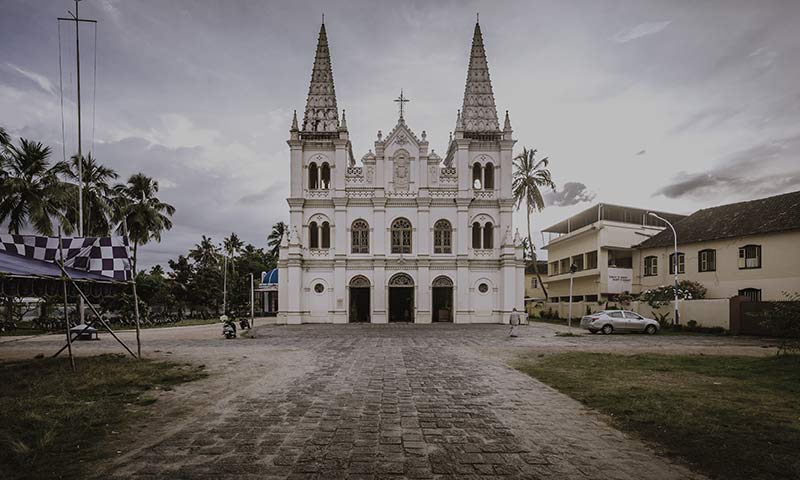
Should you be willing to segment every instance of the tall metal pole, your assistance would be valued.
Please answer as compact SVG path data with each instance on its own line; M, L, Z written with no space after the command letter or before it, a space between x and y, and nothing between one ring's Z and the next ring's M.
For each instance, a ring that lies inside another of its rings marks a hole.
M254 277L252 272L249 276L250 278L250 313L251 321L250 323L252 335L254 337L256 336L254 322Z
M77 145L78 153L78 183L79 199L78 204L79 210L78 212L79 216L78 233L79 237L83 237L83 188L82 165L83 158L82 155L82 137L81 98L80 48L79 33L79 0L75 0L75 16L76 38L76 54L77 100L77 134L78 141ZM83 319L82 312L81 313L81 321Z
M679 315L678 274L678 251L677 234L673 224L664 218L652 212L648 214L664 222L669 226L673 233L674 244L673 261L672 263L674 275L674 314L673 325L679 325Z

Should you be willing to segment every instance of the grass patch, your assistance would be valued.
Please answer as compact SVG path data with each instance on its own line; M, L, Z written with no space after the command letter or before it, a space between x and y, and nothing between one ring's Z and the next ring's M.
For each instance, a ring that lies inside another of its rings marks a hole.
M631 356L589 353L567 353L541 357L525 357L516 365L518 369L546 383L589 406L611 416L616 426L656 444L660 453L680 457L707 474L726 479L800 479L800 359L788 357L765 357L761 358L646 354Z
M0 364L0 426L0 478L85 478L84 465L102 455L105 441L112 431L120 432L138 407L154 403L154 399L146 394L147 390L170 389L175 385L205 377L201 367L145 360L140 362L120 355L101 355L76 358L78 373L72 373L67 358L49 359Z

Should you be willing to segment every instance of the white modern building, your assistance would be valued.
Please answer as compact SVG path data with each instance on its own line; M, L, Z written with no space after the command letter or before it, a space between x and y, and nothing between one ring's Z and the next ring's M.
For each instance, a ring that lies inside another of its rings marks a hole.
M524 310L524 265L519 235L512 230L512 163L514 142L508 113L500 129L480 27L475 26L463 103L444 159L430 149L424 129L418 135L404 120L403 95L398 99L401 107L397 124L385 134L378 130L374 146L358 163L354 159L344 110L338 111L325 24L321 26L304 116L300 123L295 112L290 132L290 228L280 248L278 321L285 323L409 322L506 323L512 309Z

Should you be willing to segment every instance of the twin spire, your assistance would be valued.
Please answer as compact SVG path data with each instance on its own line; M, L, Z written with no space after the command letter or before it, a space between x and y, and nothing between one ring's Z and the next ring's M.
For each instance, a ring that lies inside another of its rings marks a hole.
M474 31L463 101L457 120L456 131L461 132L468 138L471 134L480 136L501 134L497 112L480 25L476 22ZM340 127L327 35L324 20L320 29L303 122L299 129L294 116L292 130L308 134L334 135L341 129L346 129L344 118ZM506 112L505 130L510 130L510 123Z
M496 133L500 131L496 107L480 25L476 21L473 38L462 107L457 122L457 131L459 128L467 134L471 133L482 134Z
M324 21L320 29L305 111L302 125L299 130L304 133L337 133L340 126L332 70L330 54Z

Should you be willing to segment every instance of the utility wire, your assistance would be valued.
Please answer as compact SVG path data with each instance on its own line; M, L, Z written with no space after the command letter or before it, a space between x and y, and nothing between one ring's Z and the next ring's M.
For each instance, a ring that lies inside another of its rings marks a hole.
M96 90L97 68L97 46L98 28L97 23L94 23L94 54L93 77L93 99L92 122L91 145L90 153L94 153L95 131L96 113Z
M62 144L62 156L65 163L66 161L66 148L65 131L64 108L63 79L62 55L61 36L61 22L57 21L58 25L59 57L59 75L60 93L61 115Z

